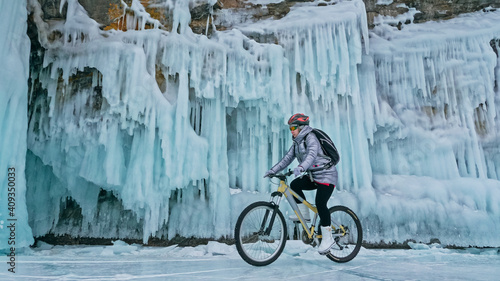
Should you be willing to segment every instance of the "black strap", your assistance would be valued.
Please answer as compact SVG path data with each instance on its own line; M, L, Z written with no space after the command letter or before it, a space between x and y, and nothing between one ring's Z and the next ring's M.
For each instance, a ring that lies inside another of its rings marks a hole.
M322 150L324 155L330 159L330 161L321 168L313 171L325 170L323 169L328 169L334 165L333 160L327 155L326 154L320 142L320 146ZM306 140L307 136L312 132L311 130L304 138L304 146L307 151L307 145Z

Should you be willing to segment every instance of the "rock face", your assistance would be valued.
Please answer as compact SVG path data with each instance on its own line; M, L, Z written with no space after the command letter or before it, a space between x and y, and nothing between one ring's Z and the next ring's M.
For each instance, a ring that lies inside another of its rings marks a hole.
M374 24L374 18L378 16L390 16L394 17L408 12L410 8L413 8L420 13L415 14L413 22L418 23L434 20L450 19L460 14L474 12L488 7L499 8L500 4L498 1L478 0L455 0L451 1L447 0L422 0L418 1L406 0L398 0L394 1L390 0L364 0L366 7L369 25L372 28Z
M477 11L489 7L500 8L500 2L495 0L395 0L364 0L366 7L369 28L375 26L375 18L379 16L387 16L394 17L408 13L412 8L416 11L412 22L419 23L432 20L450 19L460 14ZM190 6L191 18L191 27L195 33L205 33L207 18L212 11L214 22L218 30L231 29L232 22L223 19L227 11L244 15L239 19L247 21L256 21L272 17L277 18L282 18L289 12L291 7L301 2L314 2L310 0L284 0L280 3L264 5L256 4L242 0L218 0L212 8L206 3L194 4ZM84 7L91 17L104 27L117 28L116 24L124 13L121 0L79 0L80 4ZM168 15L169 7L159 9L157 1L151 0L142 0L140 1L149 13L167 28L171 25L172 20ZM44 19L63 19L65 15L64 7L61 15L59 11L60 0L38 0L44 13ZM335 1L328 0L318 3L318 5L326 5L335 4ZM122 1L130 6L133 0Z
M88 12L90 17L102 24L107 26L114 20L114 16L113 11L115 7L121 6L121 0L106 0L102 1L94 0L79 0L79 2ZM55 19L64 19L66 14L66 9L64 7L61 15L60 8L60 0L38 0L44 13L43 17L44 20ZM130 0L124 1L124 2L129 4L133 1Z

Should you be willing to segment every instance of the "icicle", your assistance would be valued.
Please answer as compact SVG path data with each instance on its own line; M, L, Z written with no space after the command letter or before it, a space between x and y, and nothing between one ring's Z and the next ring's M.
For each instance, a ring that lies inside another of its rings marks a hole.
M30 45L30 41L27 35L27 22L26 1L1 1L0 8L0 56L4 65L0 70L0 80L2 100L0 104L0 131L2 135L0 142L0 183L2 187L0 191L0 251L12 257L16 256L23 248L28 248L33 242L33 233L28 221L28 207L26 201L26 193L27 187L26 176L28 175L25 171L26 166L28 114L27 110ZM9 266L9 270L17 270L14 263Z

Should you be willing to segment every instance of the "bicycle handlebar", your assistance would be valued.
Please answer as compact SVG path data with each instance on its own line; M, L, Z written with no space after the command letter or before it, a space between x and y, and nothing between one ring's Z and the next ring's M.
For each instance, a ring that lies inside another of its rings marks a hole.
M288 172L281 174L272 174L268 175L270 179L271 178L275 177L281 180L286 180L287 177L293 174L293 171L289 169Z

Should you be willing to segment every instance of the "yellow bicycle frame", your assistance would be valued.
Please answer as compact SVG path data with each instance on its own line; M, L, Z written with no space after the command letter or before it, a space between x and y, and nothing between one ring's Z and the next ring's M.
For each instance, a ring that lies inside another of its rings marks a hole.
M312 239L314 232L316 219L317 221L318 213L317 208L311 204L306 200L302 198L297 194L288 186L284 180L280 180L280 183L277 191L282 194L284 194L289 203L307 234L309 239ZM311 224L311 228L308 227L302 215L298 209L297 203L295 202L294 198L296 198L302 203L315 213L314 217ZM322 238L319 234L316 238Z

